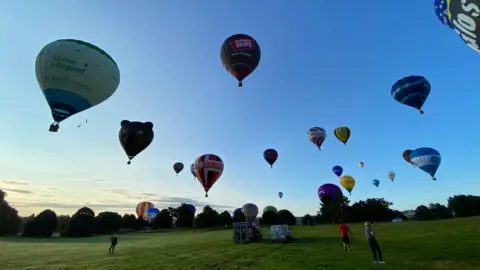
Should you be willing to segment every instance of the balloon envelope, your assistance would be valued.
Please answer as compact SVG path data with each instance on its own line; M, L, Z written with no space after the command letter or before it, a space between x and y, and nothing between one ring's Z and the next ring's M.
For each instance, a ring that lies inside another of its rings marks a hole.
M343 168L341 166L337 165L332 168L333 173L339 177L341 176L343 172Z
M138 204L136 208L136 212L137 216L142 218L145 219L147 218L147 210L150 208L154 208L154 207L153 203L147 201L143 201Z
M347 175L343 175L345 176L340 177L340 182L343 187L344 187L350 194L353 189L355 185L355 179L351 176Z
M334 200L339 198L342 196L343 196L341 189L336 185L334 184L328 183L320 186L317 191L318 196L321 201L323 201L327 199Z
M325 129L324 129L320 127L313 127L308 130L307 135L308 139L320 149L327 136L326 133Z
M274 149L266 149L263 154L264 158L270 166L274 166L273 165L276 161L278 158L278 152Z
M253 222L257 216L258 214L258 208L255 204L251 203L247 203L242 207L242 211L244 214L247 222Z
M196 211L196 209L194 205L190 204L186 204L187 208L195 215Z
M41 90L51 110L52 116L56 124L71 116L81 112L99 104L106 100L114 94L118 87L120 82L120 72L118 66L111 56L101 49L96 46L81 40L67 39L62 39L50 43L43 47L37 56L35 64L36 74L37 80Z
M334 134L337 139L346 145L346 144L349 139L351 135L351 131L350 130L348 127L339 127L334 130Z
M378 179L374 179L373 181L372 179L373 186L374 184L377 188L379 186L380 182Z
M176 162L175 164L174 162L173 168L177 175L183 170L184 166L184 164L180 162Z
M147 222L151 223L153 219L157 216L160 211L158 208L148 208L146 214L146 218Z
M409 157L414 165L430 175L434 181L436 180L435 175L441 163L441 156L439 152L435 149L426 147L422 147L414 150Z
M273 206L267 206L263 209L263 213L270 212L268 211L276 213L278 212L276 208Z
M392 86L391 93L392 97L398 102L405 105L412 107L420 111L420 113L424 113L421 109L430 93L431 86L427 79L421 76L409 76L403 78L399 80Z
M213 154L206 154L199 157L195 162L194 168L197 179L203 187L205 191L205 197L208 197L208 192L220 177L223 174L224 164L221 158Z
M121 127L119 133L119 139L120 143L126 154L129 160L127 164L130 164L131 160L149 146L153 140L154 136L153 123L149 122L137 122L124 120L120 123Z
M245 34L235 34L225 40L222 46L220 55L223 66L231 75L237 79L239 83L238 86L242 87L242 81L252 73L257 67L260 61L261 55L260 46L254 38Z
M410 156L413 151L414 150L406 149L402 154L403 159L407 162L411 164L412 164L410 157Z
M196 179L195 169L194 168L194 164L191 164L190 169L191 173L194 177Z
M454 27L455 32L459 35L468 46L480 54L479 44L480 44L480 15L480 0L450 0L448 6L450 13L450 17L449 18Z
M396 175L395 172L391 171L388 171L387 174L387 178L392 181L394 181Z
M283 192L278 192L278 195L280 199L283 198Z

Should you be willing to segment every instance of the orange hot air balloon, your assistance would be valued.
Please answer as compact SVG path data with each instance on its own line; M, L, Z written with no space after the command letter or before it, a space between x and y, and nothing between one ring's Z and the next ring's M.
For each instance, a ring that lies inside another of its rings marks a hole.
M415 167L415 166L412 162L410 158L410 154L414 151L410 149L408 149L404 151L402 155L403 159L407 162L411 164Z
M154 208L154 207L153 203L146 201L139 203L136 208L136 213L138 217L141 217L146 220L147 216L147 210L150 208Z

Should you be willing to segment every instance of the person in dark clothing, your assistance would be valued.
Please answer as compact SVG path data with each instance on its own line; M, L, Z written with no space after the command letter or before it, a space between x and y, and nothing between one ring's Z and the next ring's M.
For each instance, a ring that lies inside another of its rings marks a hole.
M117 238L116 234L113 234L111 237L111 244L109 248L109 253L107 254L111 255L109 254L113 255L115 250L115 248L118 242L118 238Z
M379 245L375 237L375 233L371 226L372 225L368 222L364 222L365 228L365 235L368 241L370 247L373 254L374 259L374 263L386 264L383 260L382 253Z

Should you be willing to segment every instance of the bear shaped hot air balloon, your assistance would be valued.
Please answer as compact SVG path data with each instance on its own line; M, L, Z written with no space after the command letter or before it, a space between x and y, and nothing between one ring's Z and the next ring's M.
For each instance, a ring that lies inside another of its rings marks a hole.
M121 127L119 133L119 139L120 143L128 157L128 161L127 164L131 164L131 160L149 146L153 140L154 136L153 123L149 122L133 122L126 120L120 122Z

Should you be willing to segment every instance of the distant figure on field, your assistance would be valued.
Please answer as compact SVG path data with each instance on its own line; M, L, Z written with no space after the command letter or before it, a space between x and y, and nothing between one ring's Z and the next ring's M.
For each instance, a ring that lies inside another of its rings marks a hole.
M111 255L109 254L113 255L115 250L115 248L118 242L118 239L116 234L113 234L111 237L111 244L109 248L109 253L107 254Z
M368 222L364 222L365 228L365 235L368 241L370 247L373 254L374 259L374 263L379 263L384 264L385 262L383 261L382 254L380 247L375 237L375 232L372 228L371 224Z
M350 229L348 225L342 221L342 222L339 226L339 230L342 241L343 247L345 251L350 251L351 249L351 233Z

